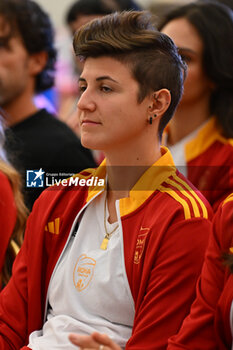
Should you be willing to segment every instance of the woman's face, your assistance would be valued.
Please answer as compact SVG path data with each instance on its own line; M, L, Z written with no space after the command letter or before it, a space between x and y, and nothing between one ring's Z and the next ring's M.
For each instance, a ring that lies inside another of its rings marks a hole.
M131 72L128 66L110 57L102 57L98 58L88 58L85 63L83 71L79 79L80 98L78 104L78 112L80 123L82 144L87 148L103 150L104 151L114 150L136 144L145 130L147 124L148 110L150 103L149 97L147 97L140 103L138 103L139 84L132 76Z
M187 75L186 79L184 83L184 93L180 105L181 107L185 105L191 105L204 99L209 99L212 89L212 84L206 75L203 66L203 43L199 35L194 26L189 23L185 18L179 18L170 21L163 27L161 31L169 36L174 42L178 48L180 54L187 65Z

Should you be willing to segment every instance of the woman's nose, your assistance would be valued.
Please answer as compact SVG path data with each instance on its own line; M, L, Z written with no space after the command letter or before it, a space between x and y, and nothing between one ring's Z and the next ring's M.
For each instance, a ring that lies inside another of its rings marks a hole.
M96 106L92 95L88 89L86 89L81 95L77 104L77 107L81 110L88 110L93 111L95 109L95 105Z

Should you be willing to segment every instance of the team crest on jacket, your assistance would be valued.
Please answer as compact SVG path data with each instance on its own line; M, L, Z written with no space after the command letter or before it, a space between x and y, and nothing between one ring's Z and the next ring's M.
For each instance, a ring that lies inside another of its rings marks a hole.
M90 257L87 257L86 254L82 254L78 259L75 266L73 273L73 282L75 286L76 289L80 292L87 288L92 279L94 273L94 269L96 264L96 261Z
M137 237L136 248L135 247L134 262L135 264L139 264L144 250L146 239L148 233L150 229L149 228L145 228L141 227L140 232Z

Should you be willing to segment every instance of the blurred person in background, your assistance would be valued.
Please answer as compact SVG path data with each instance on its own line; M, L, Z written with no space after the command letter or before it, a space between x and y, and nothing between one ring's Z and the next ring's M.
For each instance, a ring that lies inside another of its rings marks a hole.
M6 157L4 150L4 131L2 114L4 114L0 108L0 228L0 290L7 284L10 278L12 265L18 250L23 242L23 235L26 224L27 212L26 206L25 206L21 192L21 179L19 173L11 166Z
M188 69L187 75L184 85L184 94L174 116L165 133L164 143L170 147L176 166L181 166L181 170L188 178L206 197L215 211L222 200L233 191L233 78L233 18L231 9L217 2L205 1L197 1L177 8L166 15L159 27L161 31L171 37L177 46L180 54L187 65Z
M201 275L197 284L197 295L196 299L191 307L190 313L184 321L178 334L169 339L167 349L172 350L181 350L185 349L194 350L227 350L232 349L233 339L233 238L233 194L231 194L220 204L213 220L213 227L206 253Z
M34 101L34 96L36 92L44 91L54 84L54 69L56 54L53 38L53 29L49 17L34 1L26 0L1 0L0 7L0 105L5 111L5 121L8 127L6 131L6 149L9 160L21 174L26 183L26 170L39 170L52 173L74 173L88 167L96 165L90 152L82 147L78 138L67 125L57 119L44 109L38 109ZM26 203L30 209L38 196L44 188L33 188L34 182L31 187L24 190Z

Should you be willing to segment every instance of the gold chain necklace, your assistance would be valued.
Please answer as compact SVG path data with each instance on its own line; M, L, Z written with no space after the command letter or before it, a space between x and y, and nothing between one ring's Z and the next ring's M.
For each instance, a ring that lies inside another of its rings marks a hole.
M104 209L104 224L105 232L105 236L101 244L100 249L105 250L107 249L109 240L113 233L115 232L118 227L118 225L112 230L113 231L108 233L107 230L106 220L107 220L106 216L107 206L107 193L106 195Z

